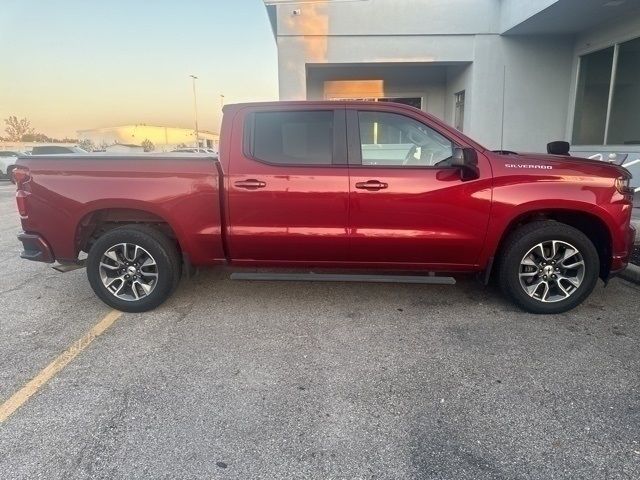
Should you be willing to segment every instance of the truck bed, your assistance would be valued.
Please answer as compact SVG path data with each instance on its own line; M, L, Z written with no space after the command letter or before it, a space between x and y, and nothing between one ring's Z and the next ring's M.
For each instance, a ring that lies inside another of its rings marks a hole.
M46 239L57 261L74 261L87 242L97 221L103 222L129 220L164 222L172 230L183 252L194 262L200 264L214 264L224 260L221 224L220 165L215 157L161 154L132 156L86 155L24 156L16 163L29 169L30 178L25 187L26 215L20 216L25 233L36 232ZM28 212L38 212L32 218Z

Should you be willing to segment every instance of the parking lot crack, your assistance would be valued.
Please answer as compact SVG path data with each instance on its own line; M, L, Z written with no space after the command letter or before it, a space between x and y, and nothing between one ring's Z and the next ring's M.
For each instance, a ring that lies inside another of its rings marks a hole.
M43 277L42 274L37 274L29 277L24 280L20 283L6 290L0 291L0 296L15 292L20 290L29 285L33 281L39 278L51 278L51 276L47 276Z
M131 405L131 396L128 390L122 394L121 399L115 409L105 420L100 422L93 433L87 439L87 443L78 454L73 468L67 474L68 478L76 476L79 470L83 471L87 478L115 478L116 474L117 464L112 458L119 448L119 443L118 439L126 427L126 415Z

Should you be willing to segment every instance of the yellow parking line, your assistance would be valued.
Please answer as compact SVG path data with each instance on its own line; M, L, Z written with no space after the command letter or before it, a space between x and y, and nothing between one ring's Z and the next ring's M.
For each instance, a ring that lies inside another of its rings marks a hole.
M103 333L121 317L122 313L112 309L100 322L95 325L82 337L76 341L65 351L56 358L18 391L14 394L0 406L0 423L4 422L11 415L19 408L48 381L58 373L78 355L84 350L99 336Z

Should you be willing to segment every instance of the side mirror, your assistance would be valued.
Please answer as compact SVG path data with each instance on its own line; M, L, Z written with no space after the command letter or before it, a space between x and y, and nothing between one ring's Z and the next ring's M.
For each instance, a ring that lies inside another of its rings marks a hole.
M547 144L547 153L557 155L569 155L570 147L570 143L563 141L554 141Z
M461 178L464 181L471 180L479 178L479 174L477 152L471 148L462 148L456 147L453 151L451 165L454 167L460 168Z

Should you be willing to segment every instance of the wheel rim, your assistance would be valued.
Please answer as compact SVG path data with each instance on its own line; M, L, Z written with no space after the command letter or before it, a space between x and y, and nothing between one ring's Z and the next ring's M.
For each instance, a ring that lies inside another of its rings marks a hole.
M132 243L119 243L106 250L101 259L99 268L100 278L105 288L118 299L128 301L137 301L150 295L156 287L158 280L158 268L155 260L149 252L140 246Z
M585 273L585 264L583 256L576 247L566 242L557 240L550 240L537 244L526 253L520 262L519 275L520 285L528 296L544 303L552 303L565 300L574 294L581 287Z

